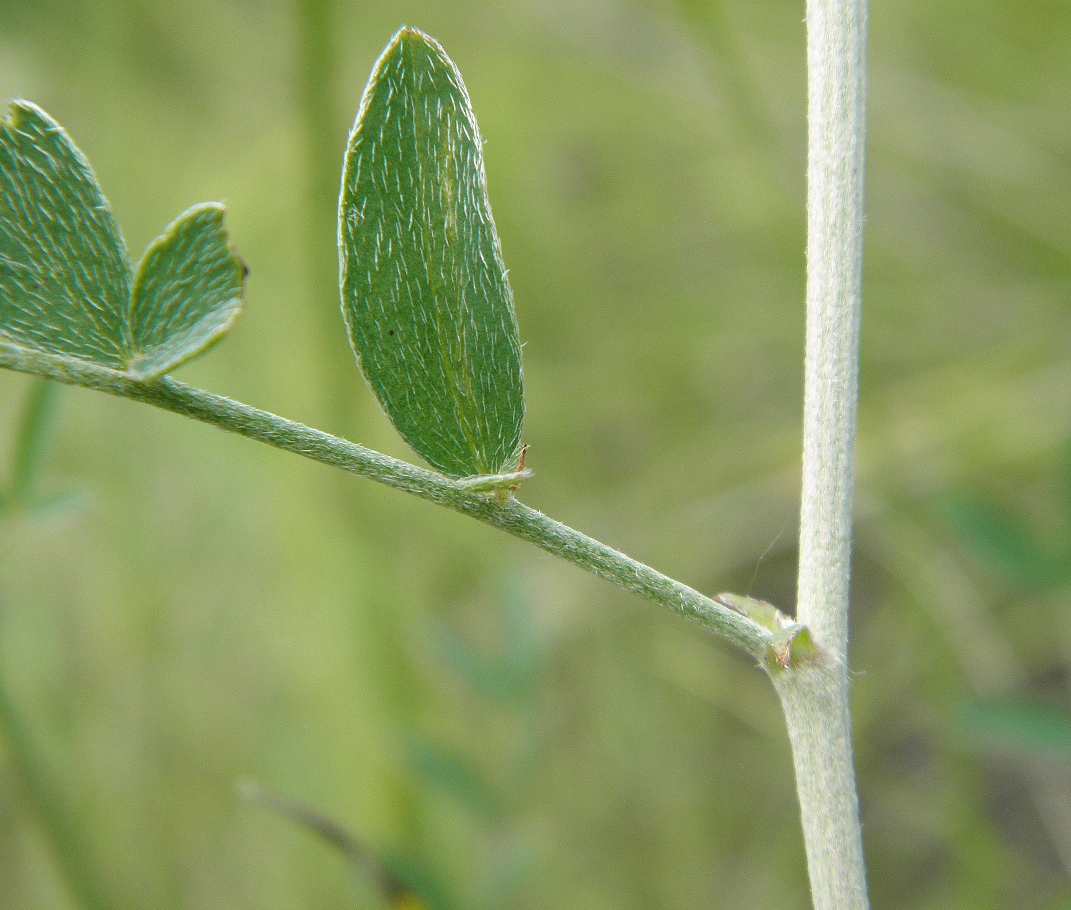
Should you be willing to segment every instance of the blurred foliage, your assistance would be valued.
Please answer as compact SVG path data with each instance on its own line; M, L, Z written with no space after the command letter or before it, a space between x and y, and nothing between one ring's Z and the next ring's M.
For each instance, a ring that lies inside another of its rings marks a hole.
M235 782L247 776L326 813L382 856L412 857L445 892L474 907L486 882L521 871L500 905L519 908L807 907L804 861L784 726L763 674L696 628L465 519L186 421L83 391L70 391L32 490L84 492L83 507L42 516L8 509L0 523L0 687L62 781L63 824L109 908L376 907L376 896L344 860L298 829L235 799ZM36 101L67 127L93 163L134 254L188 204L225 199L232 238L251 270L246 311L223 346L179 371L179 378L409 458L349 359L332 283L335 191L347 131L377 52L403 22L434 34L462 69L484 134L490 193L521 321L528 408L525 501L709 593L730 589L792 607L802 382L805 119L803 4L786 0L536 0L360 4L229 0L0 0L0 90ZM865 835L875 907L1071 906L1071 783L1066 759L979 746L956 718L962 705L1037 703L1067 714L1071 638L1061 473L1071 421L1071 5L1053 0L908 0L871 9L868 205L853 630L854 716ZM8 742L0 742L0 910L84 906ZM530 672L468 655L515 653L499 580L517 577L541 656ZM1029 557L1014 585L990 547L968 542L945 508L957 496ZM30 379L0 374L0 466L15 463ZM519 671L527 696L507 704L487 695Z
M38 476L41 472L46 447L54 425L60 389L56 384L43 379L34 379L31 384L23 406L23 413L15 436L9 476L6 485L0 483L0 515L10 510L23 509L39 509L48 502L36 500Z
M1071 588L1071 445L1059 454L1059 470L1054 466L1051 477L1044 478L1051 519L1044 524L1016 511L981 490L954 490L938 500L939 509L949 527L979 568L997 579L1009 590L1028 595L1048 591L1060 592Z
M1071 733L1071 712L1068 707L1066 667L1056 666L1041 675L1006 650L996 664L998 672L974 680L978 693L953 708L954 728L966 746L976 749L990 765L1002 768L1006 780L1018 785L1023 799L1032 802L1054 859L1071 873ZM937 499L937 513L958 540L967 564L994 581L1008 598L1065 600L1071 584L1071 449L1065 446L1050 474L1040 479L1046 490L1048 521L1030 520L1001 500L978 489L957 489ZM990 633L991 640L1000 655L1003 644Z
M962 722L965 729L973 735L1021 752L1032 753L1038 752L1054 754L1058 758L1071 759L1071 718L1068 714L1035 701L1017 700L976 701L966 706L962 713Z

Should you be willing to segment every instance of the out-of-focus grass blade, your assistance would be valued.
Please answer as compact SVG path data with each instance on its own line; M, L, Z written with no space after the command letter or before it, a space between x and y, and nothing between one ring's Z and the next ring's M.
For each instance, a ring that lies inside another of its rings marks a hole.
M245 780L240 783L238 793L244 800L267 809L313 832L339 851L354 863L364 863L368 858L368 854L344 828L332 819L305 805L268 790L253 780Z
M391 904L393 910L459 910L458 900L442 887L439 877L427 865L411 856L401 857L393 855L384 859L396 875L398 881L404 883L405 889Z
M1060 495L1064 518L1066 525L1071 529L1071 443L1068 443L1065 447L1060 466L1060 471L1058 479Z
M28 505L35 481L41 470L45 449L54 426L57 413L60 388L56 383L38 377L33 381L25 405L14 454L10 487L10 498L16 505Z
M478 771L458 758L422 739L414 736L407 743L407 757L410 764L425 782L446 790L474 813L488 820L494 821L504 816L507 807L502 799L483 778Z
M444 623L435 623L431 628L431 641L436 654L452 670L459 680L463 682L474 692L501 703L515 701L518 695L517 681L510 669L502 660L489 656L463 639L452 629Z
M942 511L965 545L969 547L986 568L1014 587L1029 591L1043 589L1058 580L1060 575L1058 563L1026 525L1013 514L1001 506L973 496L952 494L942 504Z
M450 476L494 475L514 471L519 463L524 409L520 343L512 297L487 194L481 138L461 75L438 43L412 27L398 31L376 64L364 94L346 153L339 209L340 275L343 313L361 370L385 411L408 444L429 463Z
M1071 761L1071 713L1037 701L1017 699L999 700L974 700L967 703L959 710L959 722L962 730L974 738L1022 753L1045 754Z
M431 910L431 906L400 880L380 858L376 857L338 822L315 809L269 790L252 780L244 780L239 786L239 795L248 802L261 806L315 834L337 850L369 877L386 903L397 910Z
M531 845L522 840L517 839L506 842L497 852L488 871L478 889L473 910L495 910L500 907L507 906L527 880L533 875L538 863L538 855Z
M57 384L39 377L32 384L25 403L13 458L10 487L6 501L0 496L0 512L13 507L37 517L41 517L75 508L83 499L83 493L69 491L52 494L41 497L36 491L37 481L43 466L46 448L55 425L62 388Z
M7 685L7 681L0 675L0 742L5 754L5 773L17 776L29 802L38 816L44 834L51 843L58 866L71 893L73 905L86 910L113 910L114 905L102 887L103 878L87 839L88 832L81 829L64 782L71 780L70 770L63 758L63 753L55 736L47 735L45 725L30 724L28 716L23 714ZM8 616L7 605L0 603L0 633Z
M523 702L532 698L539 673L545 660L545 650L536 629L531 610L521 585L508 581L503 599L502 622L504 633L504 645L499 655L490 655L467 642L445 623L432 624L431 639L436 653L470 689L501 704Z
M509 580L506 585L504 604L505 648L503 654L503 660L514 683L514 689L519 697L531 697L540 672L546 659L546 649L538 628L526 593L522 585L516 580Z
M87 500L85 493L81 491L65 491L56 494L32 499L24 508L27 513L37 519L43 519L75 511L83 507Z

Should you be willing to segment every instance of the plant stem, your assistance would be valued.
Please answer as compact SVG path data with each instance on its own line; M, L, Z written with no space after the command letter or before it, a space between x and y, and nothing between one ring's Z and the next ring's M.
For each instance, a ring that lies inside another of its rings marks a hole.
M494 493L471 492L471 478L455 480L261 410L193 388L165 377L151 383L135 380L113 370L0 342L0 366L102 391L177 413L394 487L475 518L536 545L619 586L697 620L760 660L772 633L743 614L688 587L611 548L518 502L515 498Z
M785 711L793 754L815 910L866 910L868 902L850 734L847 659L852 493L857 404L863 210L866 0L807 0L809 102L807 327L802 506L797 620L808 627L824 658L773 677Z

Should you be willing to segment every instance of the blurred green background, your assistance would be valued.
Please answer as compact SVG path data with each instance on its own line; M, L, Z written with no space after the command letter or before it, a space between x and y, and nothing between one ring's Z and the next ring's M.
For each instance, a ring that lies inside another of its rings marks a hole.
M12 504L23 414L37 387L25 376L0 373L0 482L10 504L0 521L0 909L381 908L369 880L311 834L235 795L245 777L326 812L450 908L807 908L805 868L786 737L771 687L750 662L691 625L474 522L371 484L143 406L64 388L32 487ZM793 607L803 345L805 117L804 10L801 0L546 0L354 3L265 0L0 0L0 95L33 99L64 125L92 162L135 255L183 208L204 200L226 200L231 238L251 268L246 311L225 343L177 374L183 380L411 459L363 384L346 345L337 303L334 210L345 139L374 59L400 24L416 24L439 39L463 71L485 138L491 198L514 288L525 351L530 479L521 499L709 593L730 589ZM871 9L866 263L852 656L854 723L869 874L875 908L1071 908L1071 5L1062 0L903 0Z

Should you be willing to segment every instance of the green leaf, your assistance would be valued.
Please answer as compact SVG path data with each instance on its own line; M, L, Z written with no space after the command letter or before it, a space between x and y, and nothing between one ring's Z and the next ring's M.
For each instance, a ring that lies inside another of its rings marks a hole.
M391 41L373 70L348 144L340 200L339 224L342 307L352 344L365 377L386 412L408 444L428 462L450 476L492 475L515 470L519 459L524 407L520 344L511 293L488 200L480 134L461 75L437 42L415 29L403 28Z
M229 248L223 224L224 206L214 203L203 203L184 212L149 246L138 268L132 292L131 325L135 354L128 367L128 372L150 377L161 375L202 352L226 333L241 310L245 266Z
M0 338L37 351L83 360L118 370L126 369L129 335L126 317L130 299L131 267L121 235L89 164L62 129L30 102L11 102L11 115L0 123Z
M15 101L8 118L0 122L0 341L54 356L87 362L149 381L202 351L228 329L240 309L245 267L227 247L222 206L207 204L189 210L149 247L134 279L123 239L88 162L63 131L47 114L29 102Z

